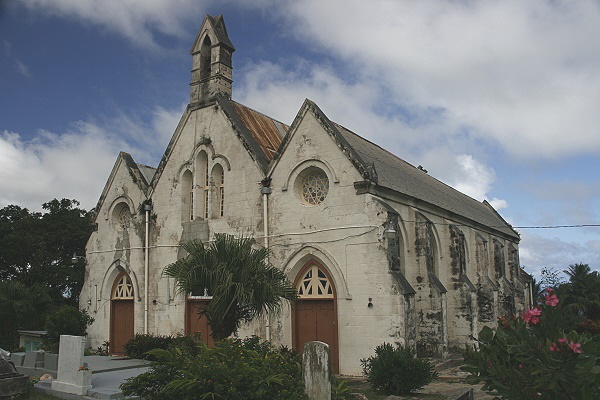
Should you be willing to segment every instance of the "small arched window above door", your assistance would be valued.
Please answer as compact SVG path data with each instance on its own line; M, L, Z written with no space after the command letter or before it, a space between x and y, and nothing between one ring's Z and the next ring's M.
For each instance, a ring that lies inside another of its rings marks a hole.
M298 283L297 286L298 295L300 299L333 299L334 297L333 288L328 277L323 270L320 269L316 264L312 264L306 269Z
M134 295L133 286L131 280L128 275L123 273L116 280L111 299L116 300L125 300L134 299Z

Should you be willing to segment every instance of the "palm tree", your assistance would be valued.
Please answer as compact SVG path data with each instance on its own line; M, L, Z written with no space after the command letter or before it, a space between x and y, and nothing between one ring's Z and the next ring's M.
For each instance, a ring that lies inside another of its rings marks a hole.
M291 301L297 297L296 290L283 272L267 263L268 249L255 246L256 242L251 238L237 238L231 235L216 234L214 240L206 245L196 240L190 241L183 246L189 255L165 267L164 274L175 279L177 291L185 295L192 294L202 294L207 289L212 299L199 313L205 315L211 327L213 339L217 341L227 337L236 332L242 322L248 322L267 313L279 310L283 300Z
M588 264L572 264L565 272L569 277L569 283L563 284L559 289L559 295L562 295L563 306L568 310L572 311L577 316L594 320L600 320L600 275L595 271L592 272Z

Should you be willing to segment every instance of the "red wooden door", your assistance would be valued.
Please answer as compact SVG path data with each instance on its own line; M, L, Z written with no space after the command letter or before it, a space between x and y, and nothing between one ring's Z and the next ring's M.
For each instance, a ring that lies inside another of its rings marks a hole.
M206 316L198 314L199 308L205 305L208 300L204 300L188 299L186 303L186 312L185 329L186 335L197 332L201 332L201 340L210 347L214 346L214 341L212 337L212 332Z
M332 369L335 374L339 371L338 364L337 325L337 319L334 300L299 300L296 304L295 335L295 342L294 346L298 351L302 351L304 344L310 341L320 341L326 343L330 346L330 356Z
M110 337L111 353L114 354L124 354L124 346L134 335L134 300L111 300L111 333Z

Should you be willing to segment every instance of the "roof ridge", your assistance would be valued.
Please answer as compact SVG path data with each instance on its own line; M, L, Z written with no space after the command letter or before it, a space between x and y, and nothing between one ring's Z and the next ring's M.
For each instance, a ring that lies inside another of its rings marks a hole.
M335 124L339 126L343 129L361 139L366 142L380 149L389 154L400 161L408 165L413 168L417 171L419 171L430 178L440 183L462 195L467 197L475 201L479 204L483 204L487 200L480 201L471 196L468 195L450 185L428 173L424 172L420 170L412 164L397 155L375 143L352 131L345 127L340 124L333 122ZM499 215L495 209L488 203L488 204L497 215ZM500 218L505 222L506 222L501 216Z
M340 124L336 122L332 121L334 124L340 127L346 131L371 144L375 146L396 158L401 161L417 170L419 169L414 166L414 165L405 160L401 158L397 155L375 143L371 141L351 130Z

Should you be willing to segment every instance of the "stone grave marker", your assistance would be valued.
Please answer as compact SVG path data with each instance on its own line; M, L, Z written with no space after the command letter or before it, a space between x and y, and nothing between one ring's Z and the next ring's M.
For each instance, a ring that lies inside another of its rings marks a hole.
M302 367L305 391L310 400L331 400L331 395L330 373L329 350L329 345L319 341L305 342L302 355Z
M83 361L86 339L82 336L60 335L60 346L58 364L57 379L52 382L52 389L63 392L80 395L85 395L91 387L91 377L92 371L87 368Z

